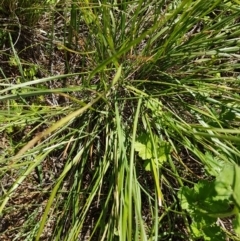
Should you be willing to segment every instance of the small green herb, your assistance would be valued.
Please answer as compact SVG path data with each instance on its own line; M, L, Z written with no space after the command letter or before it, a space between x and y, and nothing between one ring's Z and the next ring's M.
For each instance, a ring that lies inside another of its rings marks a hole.
M146 133L142 133L137 139L135 143L135 149L138 153L139 157L145 161L144 165L146 170L150 170L150 161L151 159L157 162L161 165L167 160L167 156L169 155L171 151L170 145L167 141L160 140L160 138L155 135L153 137L154 140L152 142L150 134Z
M234 229L236 234L240 235L239 209L240 197L239 193L240 177L240 168L236 165L226 165L223 169L219 174L215 181L207 182L209 181L200 181L199 183L195 184L193 188L185 187L181 188L178 194L180 201L182 209L186 210L191 217L192 221L191 227L195 238L204 237L204 240L225 240L224 235L224 231L220 227L216 225L218 218L222 218L229 217L235 215L234 225Z

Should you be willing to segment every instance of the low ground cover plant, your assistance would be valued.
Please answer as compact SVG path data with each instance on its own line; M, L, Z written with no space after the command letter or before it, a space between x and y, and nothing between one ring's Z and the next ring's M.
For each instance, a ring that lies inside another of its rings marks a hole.
M240 230L239 164L240 122L240 75L239 2L224 0L204 1L200 0L152 1L87 1L54 1L2 0L0 10L0 63L0 180L0 240L7 240L173 240L239 240Z

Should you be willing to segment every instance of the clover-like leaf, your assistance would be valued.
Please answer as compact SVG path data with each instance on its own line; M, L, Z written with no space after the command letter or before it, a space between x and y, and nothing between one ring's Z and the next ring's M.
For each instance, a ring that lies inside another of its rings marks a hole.
M167 160L167 156L169 155L171 151L171 147L169 143L165 141L160 141L160 140L155 134L152 141L150 134L144 133L142 133L137 139L135 143L135 151L137 151L140 158L144 160L148 160L152 159L156 161L161 164Z
M142 134L137 140L134 145L135 149L138 153L139 157L140 157L144 160L151 159L153 156L153 147L151 141L149 137L150 136L146 134Z

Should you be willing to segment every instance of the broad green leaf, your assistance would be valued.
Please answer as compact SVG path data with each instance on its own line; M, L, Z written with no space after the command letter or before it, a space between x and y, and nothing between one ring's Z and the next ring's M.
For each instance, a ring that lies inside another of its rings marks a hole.
M164 141L162 141L159 145L157 151L157 157L154 159L159 160L157 161L161 164L166 161L167 161L167 156L170 154L171 150L170 144Z
M181 188L178 194L178 196L181 202L181 207L186 210L196 214L197 212L200 216L204 215L209 217L214 217L216 218L222 216L223 213L229 213L231 212L230 208L229 201L228 199L225 200L219 199L215 190L215 182L201 181L200 182L194 185L194 188L184 187Z
M240 236L240 214L238 214L234 217L236 218L233 220L233 225L235 233Z
M233 111L229 110L227 112L223 114L222 119L225 121L233 121L236 117L236 115Z
M226 165L223 169L220 175L216 178L215 185L215 189L219 197L223 197L221 198L226 199L230 198L233 193L234 174L234 166L232 165Z
M213 183L206 181L200 181L200 182L194 185L194 188L182 187L181 192L180 192L187 200L191 205L195 206L201 203L206 200L214 194Z
M234 168L234 176L233 191L233 196L234 200L238 207L239 209L240 207L240 167L237 165L235 165Z
M143 132L137 139L135 143L135 151L137 151L139 156L140 157L144 160L154 159L155 160L161 164L167 160L167 156L168 156L171 150L170 144L168 142L164 141L160 141L158 137L155 134L154 138L154 142L153 144L150 135L151 134L144 133ZM155 156L154 146L156 150L156 154Z
M211 218L206 216L198 216L198 218L195 218L195 216L193 216L193 221L191 225L191 228L196 239L197 238L204 238L204 240L215 241L225 241L224 233L221 229L216 223L216 219Z
M210 152L206 152L205 155L207 165L205 167L206 171L211 175L216 177L220 173L223 168L225 162L221 160L219 160L219 158L213 156Z
M144 160L151 159L153 156L153 150L152 145L147 135L145 134L143 134L135 143L135 149L138 153L139 157L140 157Z
M147 171L151 171L151 161L149 160L145 160L144 163L144 169Z
M234 2L240 5L240 1L238 0L234 0Z
M210 241L225 241L226 239L225 235L221 228L215 223L211 224L213 225L207 225L203 228L204 238L205 241L209 240Z
M201 230L197 227L197 223L195 222L193 222L191 226L191 229L196 239L197 238L201 238L203 235L202 230Z
M155 116L161 116L162 114L162 104L158 99L150 98L152 99L148 99L145 103L145 106L152 111L154 117Z
M221 241L225 240L224 234L220 227L216 225L217 218L222 216L220 214L227 212L229 207L227 199L227 201L215 199L216 194L215 189L215 182L201 181L199 183L195 184L193 188L186 187L182 187L179 192L178 195L181 203L181 207L186 210L187 210L192 220L191 229L196 239L197 238L204 238L204 240L215 241Z

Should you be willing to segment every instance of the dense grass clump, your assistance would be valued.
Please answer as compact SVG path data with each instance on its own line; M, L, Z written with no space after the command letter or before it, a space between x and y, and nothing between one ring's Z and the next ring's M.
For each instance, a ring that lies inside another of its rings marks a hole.
M0 240L127 240L227 240L239 240L240 230L240 197L238 193L240 180L239 158L240 88L240 58L239 19L240 7L238 1L219 0L205 1L200 0L150 1L75 1L1 0L0 19L2 25L0 32L0 176L1 180L0 199Z

